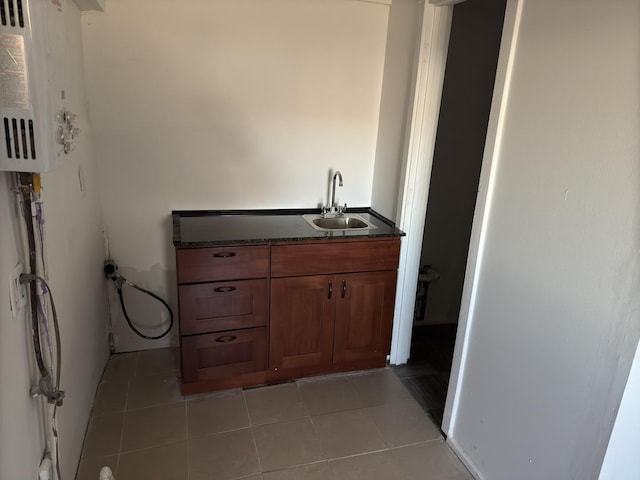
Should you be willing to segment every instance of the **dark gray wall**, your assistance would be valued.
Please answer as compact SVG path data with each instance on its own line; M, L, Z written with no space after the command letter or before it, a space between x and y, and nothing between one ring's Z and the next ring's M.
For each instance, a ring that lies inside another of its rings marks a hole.
M457 323L464 278L468 248L494 83L506 0L470 0L455 6L454 10L432 171L422 252L421 265L432 265L443 277L429 286L425 319L429 323Z

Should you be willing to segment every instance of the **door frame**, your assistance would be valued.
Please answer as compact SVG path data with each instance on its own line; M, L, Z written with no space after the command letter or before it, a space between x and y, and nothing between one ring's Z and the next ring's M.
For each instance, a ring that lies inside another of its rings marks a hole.
M430 1L424 8L414 99L408 144L401 176L402 187L399 193L397 223L408 234L401 249L391 360L392 364L404 364L409 358L415 301L432 163L453 10L449 2ZM466 464L465 456L455 443L455 427L457 408L462 384L477 291L492 197L499 157L520 22L524 0L507 0L493 95L470 240L455 347L443 420L441 428L448 436L448 442ZM430 3L438 3L445 6L435 6Z
M438 7L425 2L423 9L420 41L416 60L417 64L415 81L408 128L408 134L401 173L396 224L407 234L401 245L398 280L390 360L391 364L405 364L409 357L417 286L431 171L444 78L453 8L449 6Z

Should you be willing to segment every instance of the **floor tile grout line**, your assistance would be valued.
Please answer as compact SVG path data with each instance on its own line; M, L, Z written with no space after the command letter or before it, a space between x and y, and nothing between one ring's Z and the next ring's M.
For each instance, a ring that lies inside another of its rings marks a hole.
M189 423L188 419L189 419L188 403L184 395L185 421L185 441L186 445L187 475L187 480L191 479L190 478L190 459L189 436Z
M249 423L249 427L252 428L254 425L252 417L249 409L248 404L246 397L245 390L241 389L242 394L246 412Z
M120 435L120 439L117 458L116 465L116 472L111 472L118 476L118 472L120 467L121 455L124 438L125 423L127 407L129 392L131 385L132 378L135 378L136 370L137 372L138 355L136 352L134 355L134 366L133 377L128 375L127 382L126 393L125 398L125 402L122 414L122 423ZM109 362L110 364L112 356L110 357Z
M298 420L306 418L311 418L311 414L308 414L304 415L292 417L289 417L263 423L256 423L251 425L251 427L260 427L264 426L277 424L295 420Z
M180 443L187 442L186 438L181 440L174 440L157 444L146 446L141 448L137 448L129 450L126 450L120 453L120 455L135 453L145 451L156 448L171 445L176 445Z
M307 414L306 416L310 417L311 415L310 411L304 399L303 393L302 392L298 384L299 383L295 381L293 382L296 387L296 391L298 392L298 395Z
M129 391L131 384L131 376L127 380L127 385L123 413L120 440L118 451L118 466L120 459L120 455L122 451L122 446L123 446L125 426L127 407ZM135 354L135 359L134 376L135 378L135 373L137 369L137 354ZM110 358L109 363L112 362Z
M296 464L282 468L279 468L271 470L266 470L261 472L262 476L266 473L283 472L285 471L312 465L316 465L324 463L329 463L329 460L325 459L323 460L319 460L306 463ZM247 476L250 477L251 475ZM245 478L247 477L242 477Z
M386 452L391 450L390 448L386 447L386 448L368 451L345 456L332 458L327 460L327 462L332 462L351 458L362 457L367 455Z
M261 476L263 472L262 463L258 449L257 444L254 433L253 426L253 421L252 421L247 402L244 389L242 389L242 396L245 408L246 413L249 420L249 427L251 436L253 443L256 456L258 462L259 472Z
M150 405L126 410L126 412L137 412L143 410L147 410L152 408L163 407L171 405L176 405L186 401L185 399L179 399L181 400L176 400L168 402Z

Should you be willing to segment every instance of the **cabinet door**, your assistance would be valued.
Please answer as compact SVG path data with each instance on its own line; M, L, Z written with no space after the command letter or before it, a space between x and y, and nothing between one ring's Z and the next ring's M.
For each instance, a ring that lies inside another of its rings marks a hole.
M396 281L396 271L384 271L367 273L342 275L338 276L336 303L335 336L333 359L334 363L339 364L370 360L381 360L389 353L395 297Z
M332 352L335 303L335 297L339 292L336 287L336 277L327 275L316 276L272 279L271 285L270 348L270 369L275 370L326 366L330 368L332 361Z

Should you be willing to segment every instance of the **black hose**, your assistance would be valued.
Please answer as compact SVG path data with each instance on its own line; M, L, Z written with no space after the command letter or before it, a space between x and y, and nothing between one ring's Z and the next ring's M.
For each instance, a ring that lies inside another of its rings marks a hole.
M145 339L152 340L160 339L166 336L170 331L173 325L173 313L168 303L154 293L139 286L119 275L119 278L113 280L117 288L121 306L126 320L130 328L139 336ZM127 312L122 291L122 282L154 298L162 303L168 311L170 316L170 322L168 328L161 334L157 336L149 336L142 333L134 326Z

